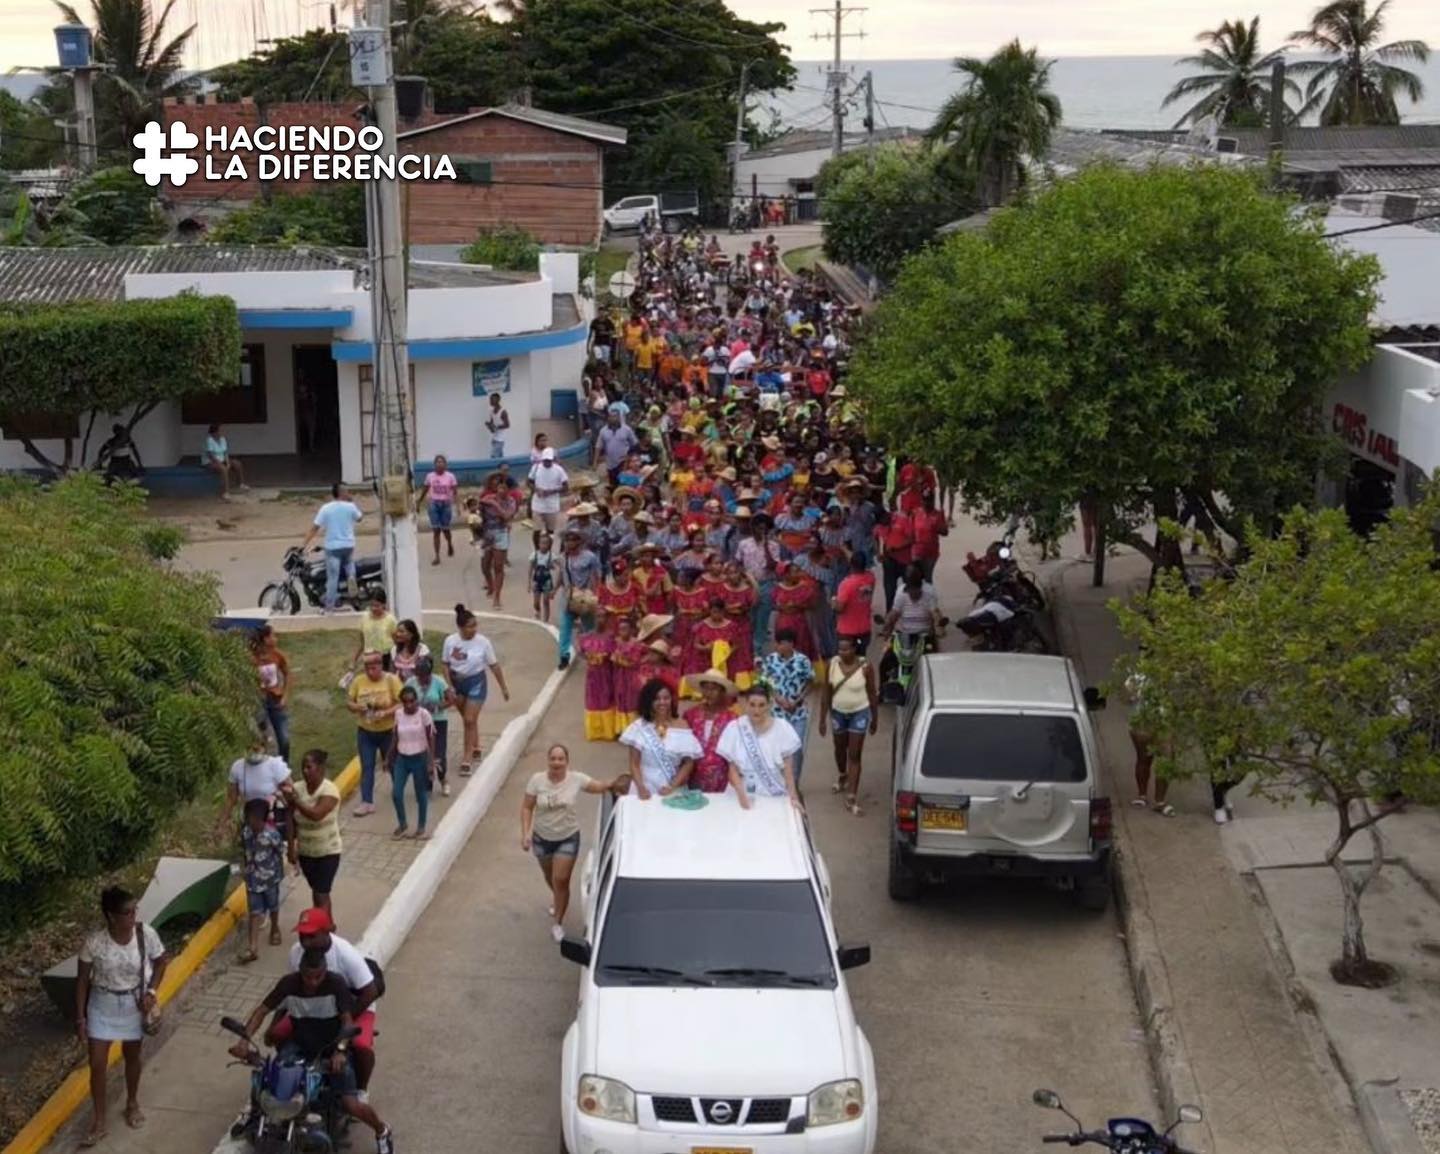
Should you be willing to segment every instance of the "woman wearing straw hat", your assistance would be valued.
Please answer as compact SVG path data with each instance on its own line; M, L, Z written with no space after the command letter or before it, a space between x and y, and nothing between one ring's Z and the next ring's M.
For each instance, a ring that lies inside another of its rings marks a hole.
M729 769L727 760L716 751L725 729L737 719L731 704L739 690L720 670L711 669L696 675L692 679L701 694L701 702L690 707L683 716L701 746L701 754L697 757L689 779L690 786L703 792L721 793L729 786Z

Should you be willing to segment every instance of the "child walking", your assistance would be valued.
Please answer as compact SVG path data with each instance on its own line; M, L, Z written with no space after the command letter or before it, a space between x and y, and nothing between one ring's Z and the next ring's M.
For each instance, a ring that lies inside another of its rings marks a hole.
M535 617L548 625L550 621L556 581L556 568L560 562L554 551L552 534L543 531L538 534L536 548L530 559L530 585L532 592Z
M248 948L239 955L238 962L245 964L257 961L260 929L268 917L270 924L269 944L274 945L284 944L278 918L280 907L280 886L284 870L285 837L270 821L270 805L268 799L256 798L245 803L241 840L243 855L243 871L248 901Z

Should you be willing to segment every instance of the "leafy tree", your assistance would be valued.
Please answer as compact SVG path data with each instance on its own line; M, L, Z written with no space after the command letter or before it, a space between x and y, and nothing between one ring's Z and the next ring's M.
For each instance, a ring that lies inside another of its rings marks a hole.
M1040 61L1036 49L1024 49L1016 39L987 59L964 57L954 60L954 70L967 78L964 88L947 99L927 135L932 144L943 149L947 169L958 185L974 182L985 208L1006 204L1026 181L1026 157L1043 157L1062 114L1060 101L1049 88L1050 63Z
M517 226L504 224L495 229L483 231L461 252L461 259L468 263L489 265L497 269L517 271L533 271L537 268L541 249L540 242L531 234Z
M316 29L297 36L280 38L246 58L212 69L208 78L217 85L220 100L230 102L249 96L261 105L309 99L328 102L339 101L355 93L351 84L347 33Z
M1332 59L1321 61L1301 61L1290 66L1296 74L1311 77L1306 88L1306 112L1319 105L1322 125L1400 124L1400 115L1396 98L1403 93L1412 103L1422 101L1425 89L1419 76L1395 62L1427 63L1431 51L1423 40L1405 40L1379 45L1390 0L1382 0L1371 9L1366 0L1336 0L1317 9L1308 28L1292 33L1291 40L1304 49L1321 51Z
M1399 510L1367 540L1351 532L1342 511L1291 512L1277 537L1252 532L1250 559L1238 567L1231 581L1212 581L1193 597L1176 575L1167 575L1141 605L1119 609L1123 628L1141 647L1121 668L1145 677L1136 726L1155 736L1160 772L1167 776L1205 775L1227 780L1253 774L1254 792L1282 803L1297 800L1332 807L1337 832L1324 858L1338 877L1345 910L1341 955L1331 969L1337 981L1381 985L1390 969L1368 957L1360 900L1383 866L1383 845L1378 823L1407 802L1440 803L1440 574L1436 567L1434 528L1440 521L1440 488L1415 509ZM1360 832L1368 833L1373 856L1357 871L1342 860L1349 841Z
M679 180L662 165L675 149L673 142L646 147L651 139L688 132L715 152L717 167L723 160L723 143L733 138L741 67L748 62L747 85L752 94L787 87L796 75L784 49L774 36L784 25L742 20L721 0L689 0L682 5L670 0L530 0L506 6L524 77L537 107L617 124L628 129L630 146L606 159L606 180L608 197L704 184L690 172Z
M0 425L7 425L32 459L55 473L86 466L91 433L101 414L109 414L131 429L163 401L231 386L238 379L240 346L238 313L229 297L202 297L188 294L173 298L0 307ZM73 436L64 437L64 460L54 461L14 427L16 416L38 413L54 417L88 417L77 460Z
M0 170L17 170L48 167L61 153L61 142L59 132L44 111L31 103L23 103L8 92L0 90Z
M7 735L0 756L0 921L13 928L55 884L121 866L139 854L177 808L219 777L237 747L242 749L253 712L253 674L240 642L210 628L222 605L214 577L184 573L157 563L141 494L134 486L107 487L93 476L77 476L44 488L16 478L0 480L0 636L0 730Z
M1258 15L1247 24L1239 20L1222 22L1217 28L1200 33L1196 38L1204 48L1199 54L1182 58L1178 64L1201 69L1200 74L1186 77L1175 84L1162 102L1163 107L1197 94L1204 95L1181 116L1175 127L1196 123L1208 116L1215 116L1221 125L1258 127L1268 122L1272 67L1284 54L1282 49L1263 54L1260 43ZM1288 78L1285 85L1286 95L1300 99L1300 87ZM1287 116L1293 120L1296 114L1287 101Z
M869 427L894 449L930 460L981 508L1002 515L1025 513L1038 525L1066 524L1082 496L1098 503L1108 540L1123 538L1158 563L1179 564L1179 548L1141 538L1137 528L1154 516L1176 516L1177 491L1202 507L1238 541L1245 515L1269 529L1278 514L1313 495L1314 477L1338 449L1319 418L1324 391L1340 372L1360 366L1370 354L1369 319L1379 273L1377 263L1326 242L1319 219L1299 213L1291 200L1265 192L1259 175L1221 166L1133 171L1101 166L1057 183L1025 205L998 213L983 235L956 235L910 259L867 327L851 363L851 391L865 402Z
M255 245L362 247L366 246L366 233L363 184L347 183L326 186L304 194L278 194L256 200L228 214L210 230L208 239L215 243Z
M86 233L98 243L112 245L153 243L164 238L167 228L153 191L129 167L116 167L96 171L75 185L64 198L69 208L84 218Z
M838 181L826 173L837 161L827 163L816 186L825 188L820 205L826 256L840 263L863 267L885 281L895 276L905 258L931 241L937 229L963 212L963 201L937 173L937 157L932 153L896 145L874 149L873 153L853 153L840 157L842 171Z
M100 153L129 153L133 135L141 131L147 121L156 118L162 98L194 90L197 80L182 73L184 50L196 27L192 25L171 36L166 28L177 0L167 0L157 14L149 0L91 0L90 17L96 62L109 65L111 69L98 75L94 87L97 143ZM73 98L68 77L50 83L36 96L49 115L73 114ZM69 23L86 23L73 5L56 0L56 6Z

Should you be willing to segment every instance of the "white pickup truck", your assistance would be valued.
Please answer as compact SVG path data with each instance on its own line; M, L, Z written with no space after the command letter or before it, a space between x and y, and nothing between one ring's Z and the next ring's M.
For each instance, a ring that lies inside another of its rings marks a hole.
M674 233L699 222L699 201L697 193L665 193L657 195L641 195L625 197L603 210L604 231L607 236L612 232L639 230L644 220L648 217L668 233Z
M595 847L581 868L585 936L561 941L561 954L583 966L577 1017L564 1036L560 1100L564 1150L574 1154L873 1154L877 1129L877 1090L872 1049L853 1014L843 971L869 962L869 946L839 944L831 921L829 875L797 810L784 798L758 798L747 812L730 791L705 797L708 805L698 810L672 808L656 798L625 797L602 811Z

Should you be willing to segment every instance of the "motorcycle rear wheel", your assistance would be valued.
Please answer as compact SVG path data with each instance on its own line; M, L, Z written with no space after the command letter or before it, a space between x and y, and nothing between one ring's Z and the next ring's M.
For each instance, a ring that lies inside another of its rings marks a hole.
M258 600L259 607L269 609L275 613L298 614L300 607L300 597L292 586L283 582L267 584L262 590Z

